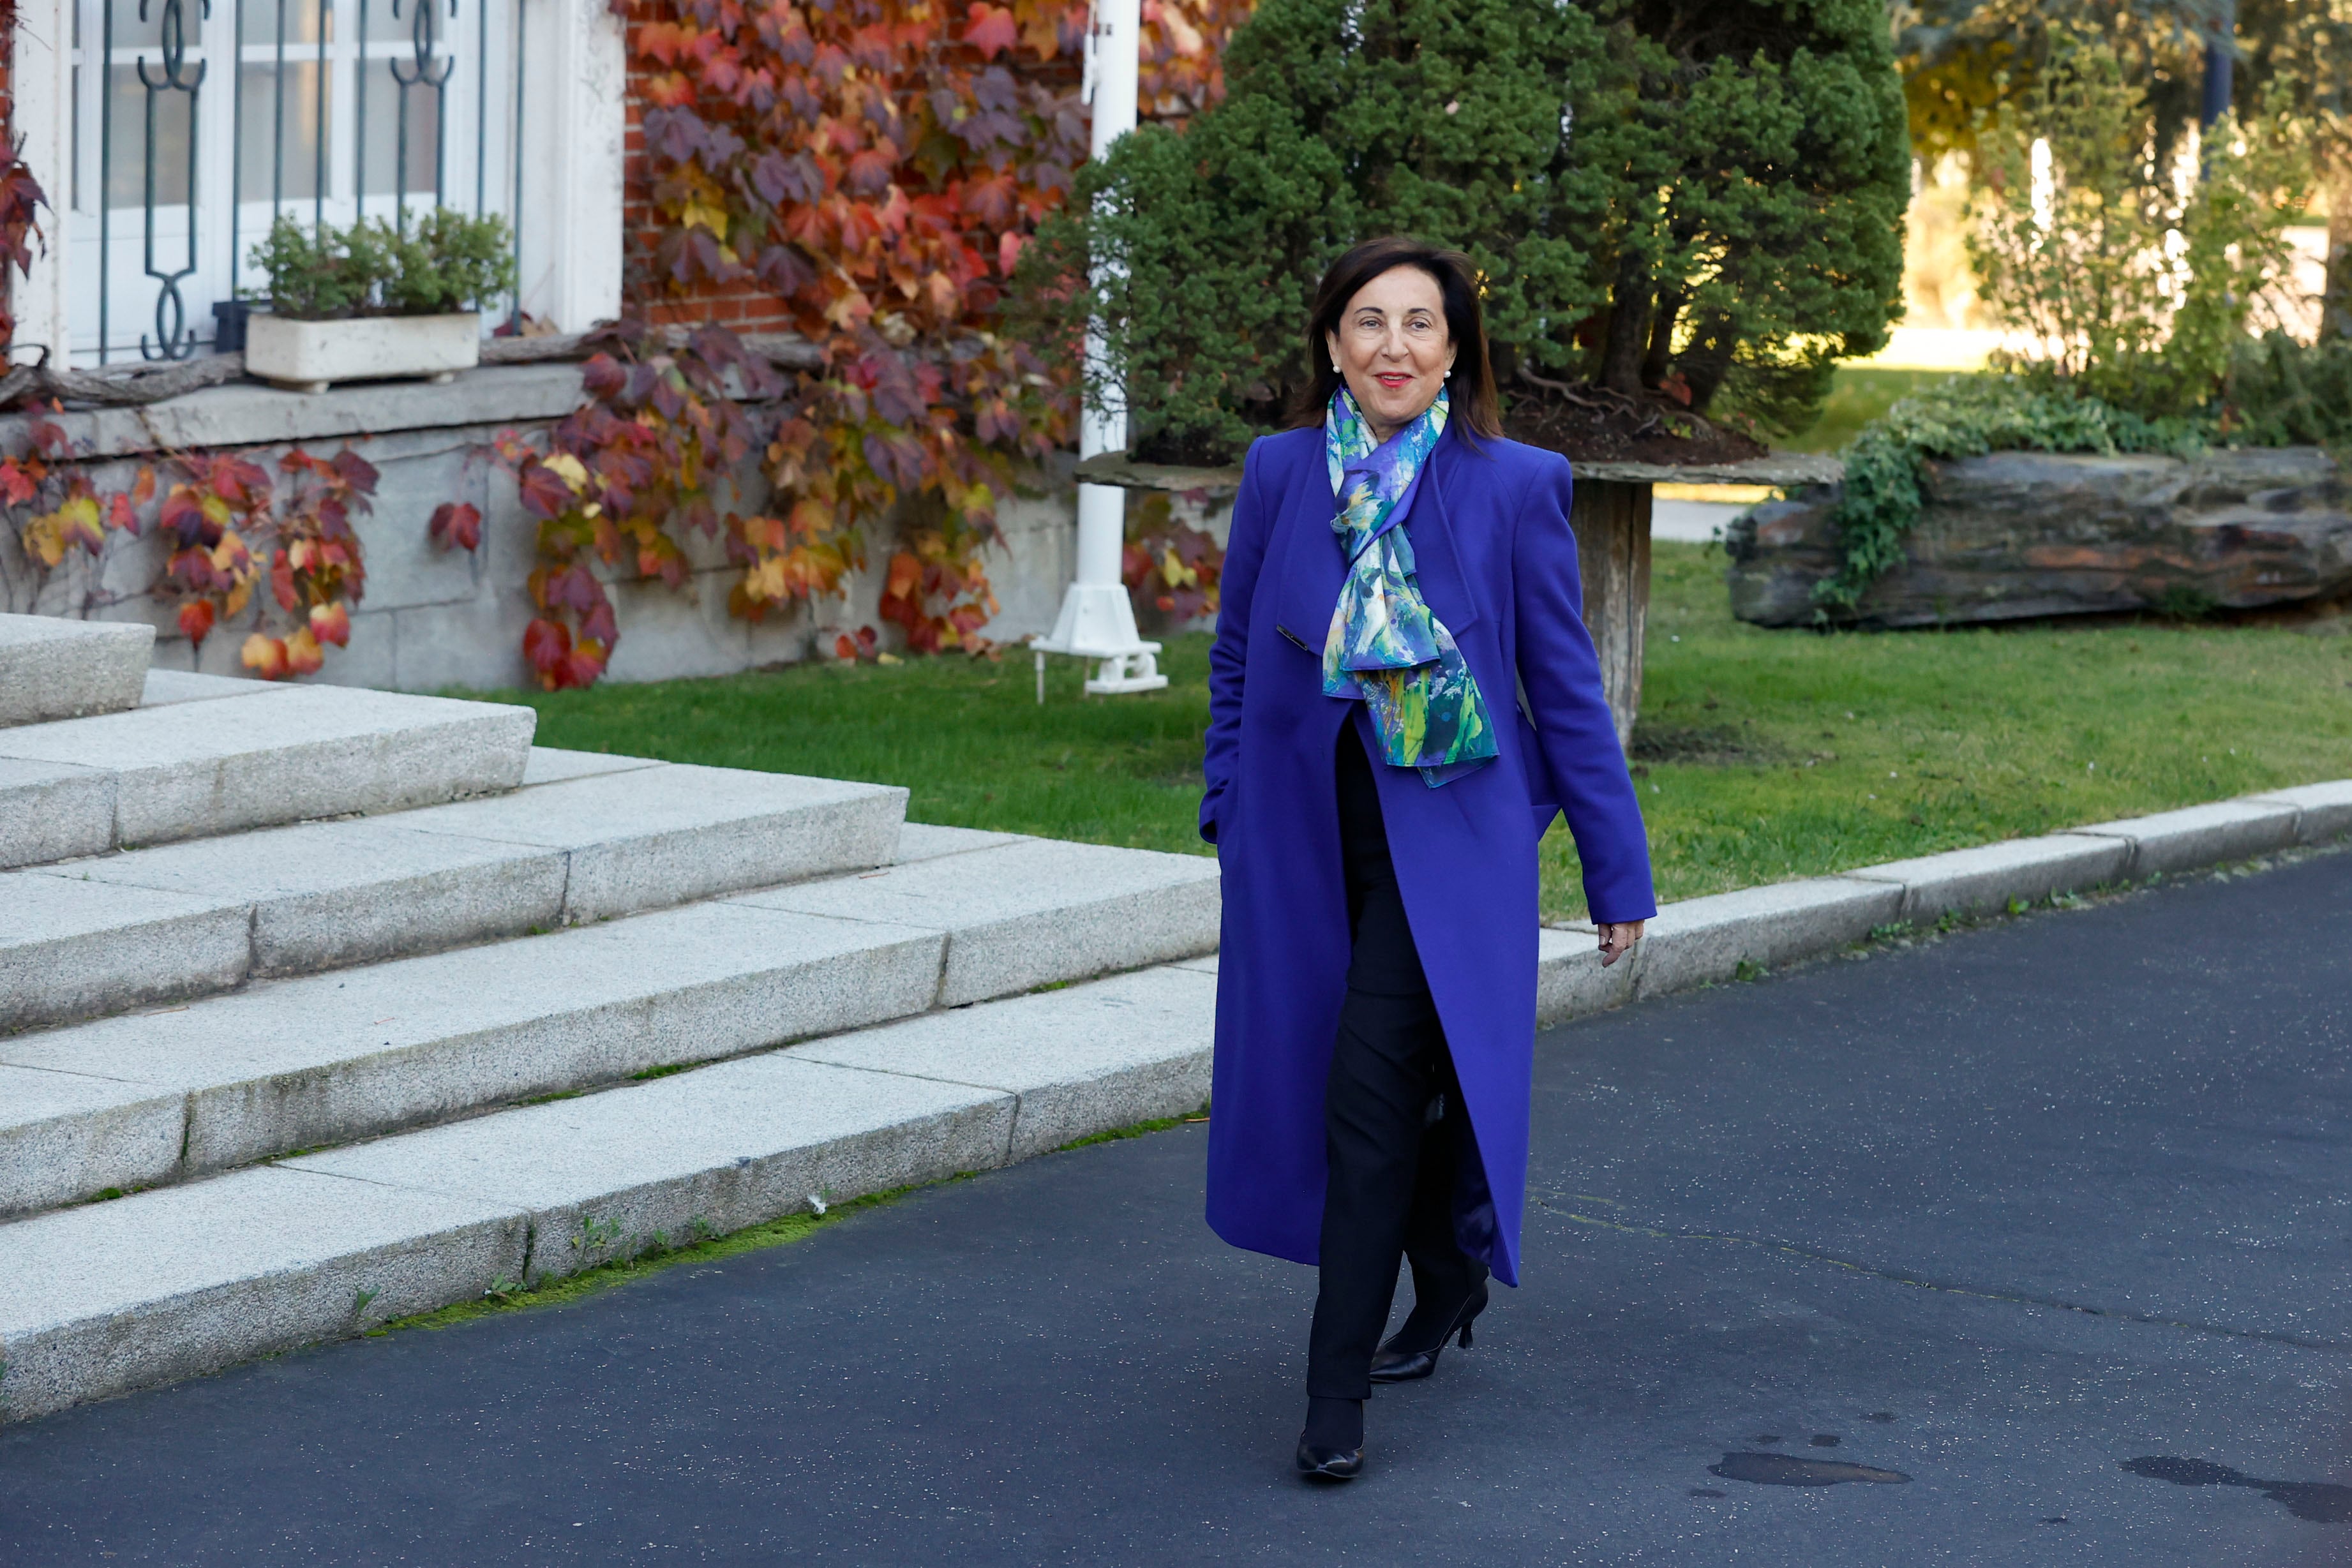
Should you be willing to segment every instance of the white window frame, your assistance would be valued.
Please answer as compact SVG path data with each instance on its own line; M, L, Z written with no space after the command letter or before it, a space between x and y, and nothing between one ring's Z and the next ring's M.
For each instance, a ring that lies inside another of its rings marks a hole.
M626 75L622 27L604 0L488 0L488 59L490 99L485 192L490 210L508 211L520 190L520 308L562 330L578 331L619 314L622 286L622 195ZM82 77L80 170L68 169L75 147L74 8L97 15L97 0L25 0L10 46L16 121L26 162L50 198L31 276L13 281L16 362L94 364L100 73ZM217 0L203 40L221 56L207 72L199 105L199 269L182 285L187 324L208 351L211 300L226 297L230 260L226 236L234 88L224 47L235 21L235 0ZM115 210L108 250L117 286L110 306L110 364L138 361L140 330L153 338L155 287L143 272L144 211L135 207ZM330 42L331 154L324 216L341 224L352 218L355 48ZM443 190L450 206L473 211L476 188L470 123L480 97L453 82L448 97L450 150ZM480 47L483 17L470 13L486 0L461 0L460 37L449 37L446 0L403 0L442 5L443 49L470 57ZM267 231L270 193L241 192L236 248L247 255ZM179 265L186 208L158 208L158 268ZM516 147L511 103L518 18L524 57L520 146ZM328 0L335 14L334 40L355 37L359 0ZM310 190L289 192L282 210L308 224L320 207ZM405 38L370 40L370 61L411 51ZM289 65L317 57L317 45L288 42ZM274 57L275 44L244 46L247 63ZM389 193L368 198L369 215L390 215ZM240 283L258 282L239 255ZM393 106L371 101L371 120ZM137 0L114 0L134 16ZM117 47L118 65L134 52Z

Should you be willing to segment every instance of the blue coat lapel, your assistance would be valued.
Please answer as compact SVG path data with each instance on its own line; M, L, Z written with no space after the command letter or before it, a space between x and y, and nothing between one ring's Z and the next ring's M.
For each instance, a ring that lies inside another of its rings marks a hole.
M1346 570L1339 536L1330 525L1337 505L1329 491L1328 473L1319 460L1305 467L1301 483L1282 504L1282 520L1288 536L1281 559L1276 630L1319 660ZM1472 589L1456 546L1443 481L1454 466L1459 440L1448 430L1431 455L1430 466L1416 489L1405 524L1412 548L1417 580L1425 601L1459 643L1465 630L1479 619L1478 596Z

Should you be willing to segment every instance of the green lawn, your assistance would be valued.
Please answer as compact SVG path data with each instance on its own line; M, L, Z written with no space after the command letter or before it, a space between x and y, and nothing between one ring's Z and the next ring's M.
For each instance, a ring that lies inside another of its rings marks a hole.
M1727 616L1720 553L1704 546L1658 544L1637 771L1664 898L1680 898L2352 774L2352 635L2292 629L2136 624L1831 636L1748 628ZM1200 788L1198 737L1206 720L1206 638L1168 640L1169 691L1150 695L1081 700L1076 665L1055 662L1046 706L1036 706L1029 658L798 668L725 678L532 695L543 745L908 784L911 819L1168 850L1201 850L1192 828ZM1547 910L1578 912L1572 850L1557 829L1544 848Z
M1778 444L1792 450L1819 453L1839 452L1853 441L1864 424L1885 413L1896 400L1948 380L1952 371L1887 369L1845 366L1837 371L1831 392L1815 423L1801 434Z

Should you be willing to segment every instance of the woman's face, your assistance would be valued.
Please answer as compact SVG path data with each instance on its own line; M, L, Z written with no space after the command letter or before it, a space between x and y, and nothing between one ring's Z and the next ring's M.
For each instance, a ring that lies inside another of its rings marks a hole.
M1336 330L1326 336L1329 352L1379 442L1430 407L1442 389L1455 359L1437 280L1416 266L1397 266L1371 279L1349 301Z

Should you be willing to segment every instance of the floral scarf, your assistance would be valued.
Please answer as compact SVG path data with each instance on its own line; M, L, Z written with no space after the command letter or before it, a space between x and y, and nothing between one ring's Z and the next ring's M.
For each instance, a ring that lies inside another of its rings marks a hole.
M1341 509L1333 521L1349 563L1322 653L1326 695L1366 703L1388 764L1418 768L1430 787L1437 788L1496 758L1497 750L1485 700L1454 639L1420 597L1412 547L1403 525L1426 462L1447 422L1450 398L1444 390L1423 414L1377 447L1349 391L1341 386L1326 413L1325 442L1329 477Z

